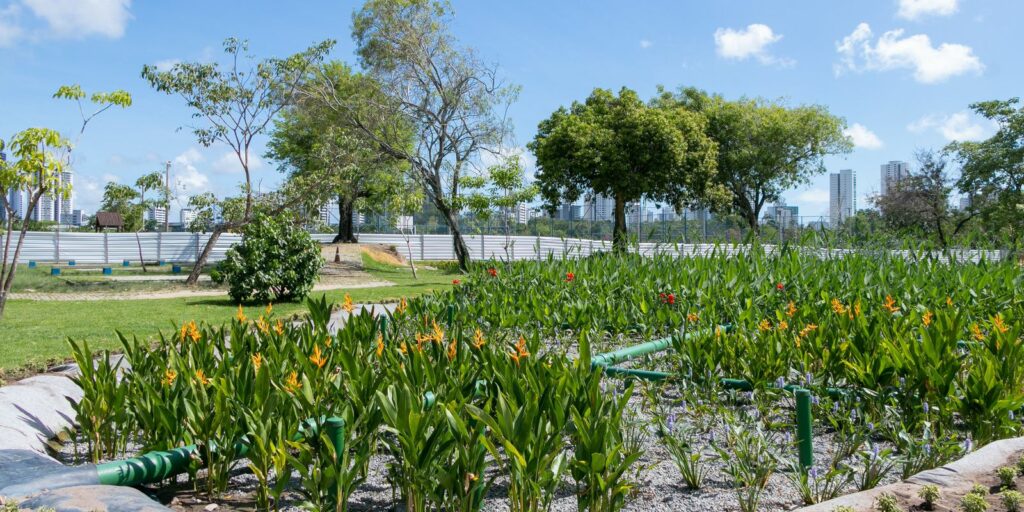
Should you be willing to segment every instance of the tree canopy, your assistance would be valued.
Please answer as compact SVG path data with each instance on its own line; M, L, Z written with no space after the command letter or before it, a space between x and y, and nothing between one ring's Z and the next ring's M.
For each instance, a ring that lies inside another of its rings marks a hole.
M288 173L290 182L303 199L302 206L312 212L316 212L331 199L337 199L339 219L338 233L334 242L356 242L352 219L354 211L378 213L403 189L400 184L408 163L382 150L379 144L350 122L349 118L325 103L320 96L301 96L292 107L286 109L275 123L268 146L267 156L278 161L282 171ZM322 66L318 72L311 74L308 80L324 80L324 87L332 87L338 96L372 98L380 94L378 85L370 78L354 72L343 63L334 61ZM413 144L411 130L407 129L405 147Z
M607 89L596 89L583 103L575 102L568 108L560 108L539 124L537 136L527 145L536 157L538 168L537 180L541 194L551 211L563 200L571 202L590 192L614 198L615 205L613 238L616 249L624 249L626 242L625 209L627 204L646 198L671 204L678 210L711 194L715 186L709 182L716 169L716 144L706 134L707 121L701 114L673 105L652 106L644 103L633 90L622 88L617 95Z
M968 141L951 143L946 149L953 153L962 167L957 187L971 197L971 210L982 217L984 224L1005 235L1014 248L1019 246L1024 229L1024 106L1019 106L1020 101L1017 97L1006 100L997 100L975 103L970 106L975 112L995 122L999 128L995 134L986 140L978 142Z
M733 101L692 88L684 88L675 94L662 90L656 103L660 105L678 105L706 116L708 121L708 135L718 144L716 181L731 193L730 201L723 203L710 202L711 209L720 213L733 212L740 214L755 231L762 209L768 202L777 202L784 191L808 183L811 177L826 172L823 162L824 156L849 152L853 143L844 135L845 121L818 105L787 106L779 101L743 98Z

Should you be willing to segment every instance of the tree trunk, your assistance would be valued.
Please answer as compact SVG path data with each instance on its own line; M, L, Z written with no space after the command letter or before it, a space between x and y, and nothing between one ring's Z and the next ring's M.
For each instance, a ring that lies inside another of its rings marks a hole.
M628 234L626 229L625 202L621 195L616 194L614 200L614 215L613 238L613 250L617 252L625 252L628 247Z
M453 212L449 208L438 205L438 207L444 216L450 232L452 234L454 250L459 263L460 270L468 271L468 265L470 261L470 254L463 238L456 218Z
M208 241L201 252L195 263L193 268L185 282L186 286L192 286L196 284L203 268L213 248L216 244L223 231L223 227L215 227Z
M338 200L339 218L338 233L333 240L333 243L357 243L358 240L354 232L353 218L354 210L354 199L346 198L339 195Z
M34 199L29 201L29 207L26 211L22 220L19 238L13 256L9 265L6 265L11 231L10 227L13 227L13 223L9 224L4 250L2 255L7 271L5 275L0 274L0 304L0 319L2 319L4 314L6 303L12 288L18 262L28 229L30 212L34 210L43 192L40 192Z
M148 272L144 261L143 252L141 244L141 241L138 230L135 233L137 241L138 252L140 260L140 264L142 269L144 273Z
M400 232L405 240L407 248L408 259L412 273L414 279L418 279L415 264L413 258L413 253L411 247L411 242L410 240L411 234L407 234L404 229L405 228L400 228Z

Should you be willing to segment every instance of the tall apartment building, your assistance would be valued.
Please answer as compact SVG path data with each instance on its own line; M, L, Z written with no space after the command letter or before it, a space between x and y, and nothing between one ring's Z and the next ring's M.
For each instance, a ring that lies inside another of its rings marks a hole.
M25 191L18 190L11 188L3 197L7 205L9 205L15 219L23 219L25 215L26 201ZM0 210L4 210L0 215L0 219L7 219L2 215L6 215L6 208L0 208Z
M195 210L188 208L184 208L180 210L180 222L183 230L188 230L191 223L195 220L197 216L197 212Z
M73 193L74 189L73 185L74 181L73 174L70 170L66 170L61 173L61 179L62 185L69 187L71 191L66 198L58 198L54 200L54 207L55 211L54 216L54 220L66 225L74 225L74 197Z
M147 222L154 222L160 226L167 220L167 212L166 208L162 207L152 207L147 210L145 218Z
M855 172L849 168L838 172L830 174L830 222L832 227L836 228L848 219L853 216L856 211L856 179Z
M880 166L880 194L885 196L891 186L906 178L910 175L909 163L901 161L891 161Z

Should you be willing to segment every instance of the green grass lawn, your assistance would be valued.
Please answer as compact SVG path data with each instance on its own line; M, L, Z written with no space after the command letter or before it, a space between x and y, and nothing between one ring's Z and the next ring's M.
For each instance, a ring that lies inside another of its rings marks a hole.
M0 322L0 374L9 378L38 369L49 363L67 360L69 355L65 340L69 337L76 340L87 339L93 348L120 348L114 331L141 337L155 337L161 331L170 333L184 321L194 320L218 324L228 321L234 316L237 306L227 296L123 301L35 301L13 300L8 303L4 318ZM419 270L419 279L413 279L408 267L394 267L378 263L364 256L364 263L368 272L378 279L393 282L396 286L350 289L347 293L358 303L396 300L402 297L411 297L451 286L452 275L446 270ZM281 316L305 312L303 303L274 304L275 314ZM313 292L312 297L325 296L332 301L341 303L347 290L333 290L325 292ZM244 308L248 316L257 317L264 310L261 304Z
M109 293L180 289L184 287L180 281L117 281L101 274L102 266L84 265L72 267L61 264L61 273L58 277L51 275L51 265L40 265L33 269L23 264L18 268L12 288L13 293ZM172 274L172 265L166 264L162 266L148 265L144 273L139 265L124 267L120 265L110 265L114 276L159 276ZM215 286L207 280L198 284L199 288L210 289ZM191 266L183 266L181 274L186 275L191 270Z

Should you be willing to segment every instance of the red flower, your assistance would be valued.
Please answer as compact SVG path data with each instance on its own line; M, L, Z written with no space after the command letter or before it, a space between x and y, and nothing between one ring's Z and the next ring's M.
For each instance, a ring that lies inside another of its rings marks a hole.
M488 268L487 273L492 277L497 277L498 273L496 269L492 267L490 268Z
M666 294L663 292L659 294L659 297L662 302L666 302Z
M457 285L461 284L461 281L458 279L453 279L452 283L453 285Z
M570 272L569 271L566 275L565 280L567 282L572 282L575 278L575 277L574 273Z
M778 282L776 285L776 289L780 291L784 290L784 286L782 282Z
M667 295L667 303L670 305L674 305L675 303L675 298L674 294L671 294L671 293Z

